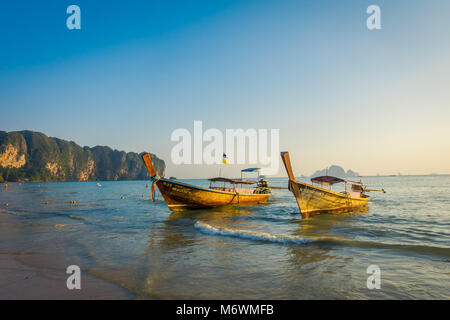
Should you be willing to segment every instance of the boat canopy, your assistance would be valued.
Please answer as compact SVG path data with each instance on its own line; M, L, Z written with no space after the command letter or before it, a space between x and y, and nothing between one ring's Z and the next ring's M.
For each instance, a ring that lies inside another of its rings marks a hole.
M345 180L336 177L330 176L321 176L317 177L311 178L311 182L316 183L323 185L329 186L338 183L345 182Z
M329 186L338 183L346 183L348 184L362 186L362 183L350 181L335 177L331 176L321 176L317 177L311 178L311 180L313 183L317 183L323 185Z
M232 184L254 184L258 182L245 180L239 179L232 179L221 177L215 177L217 178L212 178L208 179L209 181L214 182L226 182Z
M346 180L345 182L348 184L360 186L362 186L362 183L361 182L357 182Z
M241 172L254 172L260 170L260 168L249 168L241 170Z

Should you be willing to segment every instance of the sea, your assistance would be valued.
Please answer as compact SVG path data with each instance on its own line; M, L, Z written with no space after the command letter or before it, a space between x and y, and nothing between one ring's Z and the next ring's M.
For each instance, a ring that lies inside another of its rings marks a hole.
M61 286L66 286L66 278L53 275L64 273L69 265L80 266L82 292L84 277L99 279L126 293L126 298L139 299L450 299L450 175L420 176L362 177L364 183L373 188L384 188L387 193L374 193L367 207L346 213L317 215L307 219L302 219L292 193L285 189L273 190L273 195L267 204L226 206L221 208L171 212L158 192L154 203L151 199L149 181L114 181L94 182L35 183L9 184L7 192L0 191L0 256L13 258L24 266L32 267L41 277L61 279ZM0 286L0 294L4 297L14 290L15 281ZM287 178L268 179L271 186L287 187ZM207 186L208 180L180 180L194 185ZM37 283L26 290L52 290ZM89 298L104 297L90 294Z

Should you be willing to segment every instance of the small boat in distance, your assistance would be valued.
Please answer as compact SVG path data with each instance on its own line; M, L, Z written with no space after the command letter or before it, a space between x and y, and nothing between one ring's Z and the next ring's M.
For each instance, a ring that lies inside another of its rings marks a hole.
M176 211L177 210L206 208L234 204L256 204L266 202L270 196L271 192L265 180L257 181L252 181L240 179L230 179L221 177L209 179L210 183L209 188L201 187L170 179L167 179L158 175L154 168L148 153L142 155L142 158L150 174L152 181L152 196L153 202L155 192L154 185L156 184L170 210ZM255 185L257 187L249 187ZM221 184L219 187L217 183Z
M289 154L288 152L282 152L281 156L289 178L289 190L294 194L301 214L306 218L313 214L319 214L325 212L347 211L351 209L366 205L371 198L364 193L371 191L378 191L385 192L384 189L366 189L361 182L355 182L330 176L323 176L312 178L310 182L330 187L334 184L339 183L345 183L345 188L343 192L338 192L328 189L299 181L296 180L292 170Z

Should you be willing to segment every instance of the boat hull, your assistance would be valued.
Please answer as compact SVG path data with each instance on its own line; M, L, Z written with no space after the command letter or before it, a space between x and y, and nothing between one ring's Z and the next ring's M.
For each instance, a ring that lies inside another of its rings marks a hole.
M229 192L200 187L164 178L160 178L156 183L156 184L164 199L168 207L173 211L189 209L196 209L220 206L234 204L256 204L266 202L270 196L270 194L246 194Z
M297 181L291 181L290 187L296 198L298 206L303 216L309 217L307 216L314 214L318 214L323 212L338 211L346 211L366 205L370 199L370 197L366 196L359 198L350 197L349 195L337 192Z

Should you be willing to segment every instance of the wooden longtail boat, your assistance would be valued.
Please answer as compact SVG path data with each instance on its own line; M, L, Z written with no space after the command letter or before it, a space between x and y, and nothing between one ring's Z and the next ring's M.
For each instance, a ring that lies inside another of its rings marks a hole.
M150 156L147 152L142 157L152 180L152 196L154 200L154 185L156 184L168 207L173 211L187 209L192 209L205 208L233 204L254 204L266 202L271 195L270 189L262 185L258 182L239 179L215 178L209 179L211 184L209 188L200 187L182 182L164 178L159 176L155 170L151 161ZM237 185L245 185L249 186L257 183L257 188L238 188ZM224 187L215 187L211 185L217 182L224 182ZM230 184L230 187L225 187L226 183Z
M361 182L355 182L341 179L336 177L324 176L314 178L310 181L326 186L330 186L336 183L345 183L345 191L341 192L337 192L329 189L302 182L296 180L292 170L289 154L288 152L282 152L281 156L289 178L289 189L295 196L300 212L303 217L307 218L311 215L326 212L345 211L366 205L371 198L363 192L374 191L380 191L384 192L384 190L370 189L365 189Z

